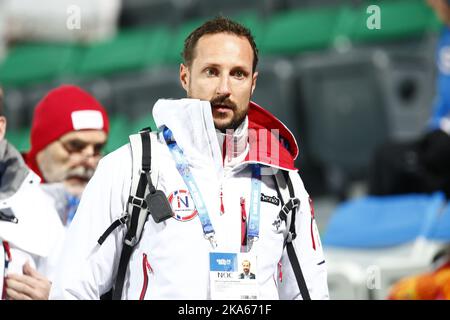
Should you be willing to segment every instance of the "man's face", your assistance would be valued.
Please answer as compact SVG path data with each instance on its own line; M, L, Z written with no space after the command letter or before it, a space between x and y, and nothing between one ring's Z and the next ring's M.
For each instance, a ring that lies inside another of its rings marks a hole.
M250 262L248 261L244 261L242 264L243 270L245 274L248 274L250 270Z
M212 111L215 127L221 131L237 128L242 122L247 114L250 98L256 86L257 72L253 72L253 50L247 38L225 33L203 35L196 44L193 61L190 66L180 65L180 79L183 87L187 92L187 97L210 101L212 106Z
M36 159L43 176L47 182L64 182L69 191L78 195L82 192L85 186L93 174L101 157L100 152L106 142L107 135L102 131L98 130L87 130L85 131L75 131L67 133L38 153Z

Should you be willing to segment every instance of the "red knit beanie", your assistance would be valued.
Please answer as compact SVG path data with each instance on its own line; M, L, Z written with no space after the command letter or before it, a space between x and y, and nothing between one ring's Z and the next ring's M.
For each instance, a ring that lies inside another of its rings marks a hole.
M95 130L101 130L108 134L109 128L109 121L105 110L101 104L91 95L77 86L71 85L63 85L50 91L35 107L31 130L31 150L24 157L28 166L44 180L36 161L36 155L48 145L58 139L65 134L72 131L97 129Z

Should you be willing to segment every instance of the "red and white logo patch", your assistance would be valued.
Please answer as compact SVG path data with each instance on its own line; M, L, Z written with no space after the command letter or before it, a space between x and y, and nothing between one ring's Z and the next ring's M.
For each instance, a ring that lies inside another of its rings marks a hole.
M186 190L178 190L173 192L169 195L168 200L172 208L174 215L173 217L177 220L183 222L192 220L198 213L195 207L195 205L188 191Z

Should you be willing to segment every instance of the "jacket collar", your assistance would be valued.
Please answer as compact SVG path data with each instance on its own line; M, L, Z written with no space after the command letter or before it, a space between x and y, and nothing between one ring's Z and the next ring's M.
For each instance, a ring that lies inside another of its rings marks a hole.
M248 123L249 133L250 150L244 162L258 163L285 170L296 170L294 163L295 159L298 157L299 151L298 145L294 136L290 130L278 119L268 111L263 108L254 102L250 102L248 114L249 124Z
M159 99L153 109L153 116L158 129L167 126L172 132L174 138L184 153L189 163L200 165L213 162L217 172L222 172L223 168L222 144L224 136L218 135L214 126L210 103L196 99L189 99L171 100ZM254 102L250 102L247 118L242 129L237 130L233 136L236 140L237 154L240 163L233 162L233 166L248 163L257 163L285 170L295 170L294 161L298 155L298 146L292 133L277 118Z
M15 194L20 187L27 176L29 172L29 170L25 164L20 154L12 145L8 143L6 139L3 139L0 143L0 199L5 199Z
M241 124L236 130L228 130L224 133L216 129L217 138L221 149L221 153L224 167L233 167L243 161L248 153L249 149L248 136L248 117L245 117L244 121Z

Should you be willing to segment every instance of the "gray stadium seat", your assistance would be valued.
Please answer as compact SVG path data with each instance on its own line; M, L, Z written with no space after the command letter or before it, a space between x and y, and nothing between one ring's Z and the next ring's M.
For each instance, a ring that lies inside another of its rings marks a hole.
M34 109L39 101L52 89L57 86L54 82L46 82L38 84L25 87L17 88L10 87L5 89L5 109L8 120L8 128L13 130L31 126Z
M158 24L173 25L192 16L193 5L195 4L197 0L127 0L122 2L122 11L120 19L120 25L123 27L151 25Z
M113 95L114 103L114 108L118 113L126 115L132 121L148 116L152 111L153 106L159 98L185 98L186 94L178 80L178 67L166 67L168 68L155 69L148 72L128 74L112 80Z
M288 59L271 59L264 57L257 68L259 73L256 88L253 95L252 100L269 111L281 120L292 132L297 138L300 135L299 116L299 111L295 103L294 66Z
M328 172L329 182L335 192L345 187L345 182L355 178L364 178L367 169L375 148L389 138L411 138L418 135L423 128L431 104L430 93L433 83L429 83L427 59L414 53L406 54L391 53L386 51L360 48L351 50L346 53L326 53L308 58L300 58L297 65L297 70L301 78L298 89L303 95L307 130L306 137L311 155L322 163Z
M297 77L292 61L285 58L271 58L264 56L257 68L259 73L256 87L252 100L269 111L282 121L291 131L296 138L299 148L299 156L296 161L296 167L300 169L300 173L305 183L308 187L308 191L314 196L326 192L324 186L322 174L319 167L311 161L307 144L305 140L304 120L303 107L300 103L299 95L296 86Z

